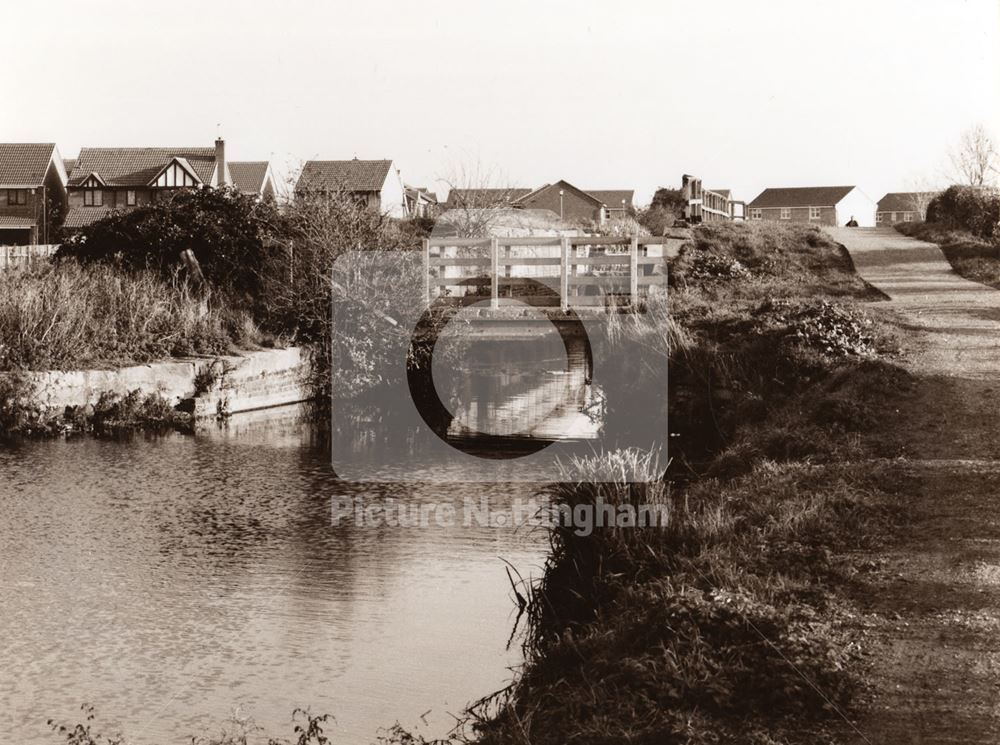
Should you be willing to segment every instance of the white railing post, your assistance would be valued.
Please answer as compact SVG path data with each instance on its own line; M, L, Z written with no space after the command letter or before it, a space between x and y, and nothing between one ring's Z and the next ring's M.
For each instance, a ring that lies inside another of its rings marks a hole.
M499 307L499 244L498 237L491 237L490 248L491 270L491 309L496 311Z
M422 240L422 264L423 268L422 283L423 294L425 306L429 307L431 302L430 273L430 240L426 238Z
M569 307L569 271L570 249L570 242L568 236L562 236L560 246L560 307L563 312L567 311Z
M630 269L630 302L633 308L637 306L638 300L638 235L633 235L631 239L629 263Z

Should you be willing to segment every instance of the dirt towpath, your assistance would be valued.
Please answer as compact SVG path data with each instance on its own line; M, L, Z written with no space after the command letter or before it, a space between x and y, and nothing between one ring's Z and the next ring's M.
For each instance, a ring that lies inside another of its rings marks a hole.
M846 735L847 742L896 743L1000 743L1000 292L958 277L936 246L904 237L893 230L831 229L831 235L848 249L861 276L891 298L880 305L898 315L906 330L907 366L917 378L894 421L885 423L886 434L905 443L905 457L899 461L900 479L909 485L907 511L912 520L899 542L877 555L876 568L862 581L857 595L869 615L866 623L872 654L873 702L866 716L857 724L862 735Z

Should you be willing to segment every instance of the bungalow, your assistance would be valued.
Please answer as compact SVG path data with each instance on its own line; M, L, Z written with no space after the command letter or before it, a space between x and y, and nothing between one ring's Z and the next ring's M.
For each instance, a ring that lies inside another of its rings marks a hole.
M52 243L52 235L65 211L67 174L55 143L0 143L0 245L31 245Z
M214 147L111 147L83 148L74 162L68 185L69 208L64 225L68 230L82 228L107 215L113 210L123 210L153 203L178 189L216 188L228 186L262 198L275 192L269 165L261 162L226 162L225 143L221 138L216 140Z
M923 214L929 201L931 193L911 192L909 193L888 193L877 203L876 218L876 225L891 225L901 222L911 222L923 219Z
M550 184L546 184L534 190L521 187L497 188L451 189L445 204L445 209L490 209L509 208L529 210L545 210L565 221L602 224L608 220L634 214L634 190L583 190L563 180Z
M454 188L450 190L444 207L449 210L510 208L515 206L520 198L529 194L533 190L526 188Z
M784 221L818 225L843 226L853 218L860 227L873 227L875 223L876 204L856 186L767 188L747 206L750 220Z
M560 219L569 221L602 223L605 218L605 204L595 196L570 184L563 179L551 184L547 184L519 198L516 203L517 207L528 209L546 209L558 215Z
M406 199L402 179L392 160L360 160L356 158L350 160L311 160L306 162L296 184L295 194L299 199L311 194L328 195L338 193L344 193L355 199L361 205L382 212L392 217L401 218L407 215Z
M604 205L605 219L621 219L635 214L634 199L634 190L587 190L587 193L599 200Z

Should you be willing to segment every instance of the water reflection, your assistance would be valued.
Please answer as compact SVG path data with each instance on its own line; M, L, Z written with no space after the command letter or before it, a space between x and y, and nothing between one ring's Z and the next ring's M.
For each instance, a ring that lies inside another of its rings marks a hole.
M32 443L0 453L0 501L6 518L0 526L0 578L4 599L0 630L6 644L0 664L0 730L11 743L52 743L45 719L75 720L80 702L88 701L139 744L181 742L215 727L239 701L270 731L289 735L288 718L296 705L335 713L337 742L369 742L379 725L416 723L426 710L432 734L442 734L465 703L504 684L518 655L503 649L514 613L500 555L525 569L542 562L543 535L459 524L425 529L330 527L330 498L345 494L418 503L428 500L462 502L473 490L464 485L345 484L330 469L328 442L301 421L301 411L245 417L195 436L170 435L115 442L89 439ZM501 504L533 492L530 484L475 485L474 492Z

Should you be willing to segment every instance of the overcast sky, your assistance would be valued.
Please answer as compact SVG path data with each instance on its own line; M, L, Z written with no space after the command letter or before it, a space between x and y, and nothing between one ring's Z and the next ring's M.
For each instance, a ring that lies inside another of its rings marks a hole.
M477 161L503 175L505 185L532 187L563 178L583 188L635 188L642 203L658 185L677 186L683 171L701 176L706 186L733 188L737 197L749 200L766 186L857 184L873 198L907 187L913 176L937 174L950 145L973 123L1000 130L1000 17L997 0L853 0L821 3L711 0L706 2L576 0L565 2L506 0L501 3L426 0L398 2L121 2L50 1L5 6L0 141L56 141L65 157L75 156L81 146L210 145L220 132L232 159L270 159L282 173L308 158L394 158L407 182L446 191L441 181L464 164Z

